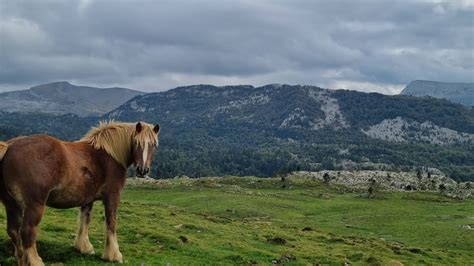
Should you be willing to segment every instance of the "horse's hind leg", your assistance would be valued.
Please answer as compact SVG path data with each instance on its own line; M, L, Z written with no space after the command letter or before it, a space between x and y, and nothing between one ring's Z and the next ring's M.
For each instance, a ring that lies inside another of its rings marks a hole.
M90 242L88 235L88 229L91 218L90 216L93 204L94 203L89 204L81 207L79 221L79 228L74 243L74 247L82 253L85 254L94 254L94 250L93 246Z
M43 215L45 206L41 204L34 204L28 205L24 211L23 220L20 229L20 233L23 250L23 255L21 260L20 265L26 265L30 266L44 265L44 264L37 251L36 244L37 228L40 222Z
M4 201L7 217L7 232L11 239L14 245L15 249L15 257L19 262L23 254L22 249L20 233L21 220L22 216L22 211L13 200L9 199Z

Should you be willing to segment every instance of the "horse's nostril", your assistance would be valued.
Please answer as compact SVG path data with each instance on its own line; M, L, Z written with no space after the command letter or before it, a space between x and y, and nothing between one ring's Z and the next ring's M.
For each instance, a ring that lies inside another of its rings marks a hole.
M147 166L144 170L144 174L148 174L150 170Z

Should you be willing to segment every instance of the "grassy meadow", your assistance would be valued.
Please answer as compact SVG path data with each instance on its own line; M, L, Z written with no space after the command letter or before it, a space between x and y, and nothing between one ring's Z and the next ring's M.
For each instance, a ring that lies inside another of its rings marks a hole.
M474 265L474 229L474 200L459 201L428 192L379 193L373 198L368 198L363 191L354 191L308 179L296 178L283 182L275 178L269 179L224 177L215 178L164 180L153 184L128 184L124 191L118 214L118 237L125 264L136 265L269 265L274 264L297 265L342 265L346 263L355 265ZM107 264L100 259L104 244L104 229L103 206L99 201L94 207L90 233L90 239L96 250L96 255L82 255L74 250L72 245L77 225L78 209L59 210L48 208L41 223L38 244L40 254L47 264L82 265ZM6 219L3 207L0 211L0 265L15 265L12 246L6 232Z

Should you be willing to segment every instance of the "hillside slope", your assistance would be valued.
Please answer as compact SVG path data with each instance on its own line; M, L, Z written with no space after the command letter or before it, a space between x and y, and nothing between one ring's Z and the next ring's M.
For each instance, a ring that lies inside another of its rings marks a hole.
M59 115L71 113L81 116L98 116L111 111L135 96L144 94L143 92L122 88L109 88L101 89L93 87L81 86L76 86L66 82L55 82L36 86L26 90L0 93L0 111L9 112L36 113L49 113Z
M324 129L343 131L361 130L382 122L387 119L395 119L399 117L421 123L428 121L440 127L470 134L474 134L474 110L444 100L415 98L406 96L391 96L375 93L365 93L354 91L340 90L334 91L312 86L294 86L277 84L260 87L244 86L231 86L217 87L209 85L200 85L178 88L164 92L152 93L134 98L108 114L107 117L121 119L130 119L147 118L153 120L159 119L167 121L177 126L183 124L210 123L214 125L224 122L249 126L255 129L266 129L286 131L298 129L313 132Z
M142 120L162 123L162 143L156 175L166 177L182 174L201 176L221 174L254 174L266 176L282 171L301 169L372 167L405 167L424 166L437 167L464 179L474 178L474 156L471 152L474 141L474 110L445 100L404 96L390 96L379 94L340 90L334 91L311 86L295 86L274 84L261 87L243 86L228 86L220 87L201 85L177 88L169 91L138 96L105 116L112 119L128 121Z
M469 106L474 106L474 83L452 83L431 81L419 80L410 82L401 93L403 95L409 95L422 97L423 96L429 96L437 98L442 98L447 99L454 102L463 104Z

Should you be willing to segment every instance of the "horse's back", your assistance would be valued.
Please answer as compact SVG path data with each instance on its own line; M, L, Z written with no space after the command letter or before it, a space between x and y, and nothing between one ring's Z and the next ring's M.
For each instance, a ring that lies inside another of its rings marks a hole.
M32 135L30 136L24 136L15 138L8 141L8 152L2 161L4 161L5 167L10 166L17 168L29 169L32 167L44 168L40 165L59 163L64 153L64 147L61 141L48 135Z

